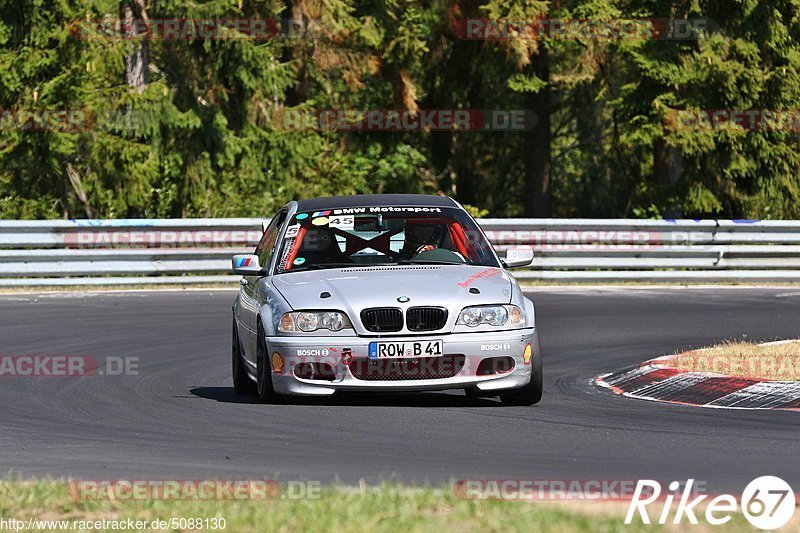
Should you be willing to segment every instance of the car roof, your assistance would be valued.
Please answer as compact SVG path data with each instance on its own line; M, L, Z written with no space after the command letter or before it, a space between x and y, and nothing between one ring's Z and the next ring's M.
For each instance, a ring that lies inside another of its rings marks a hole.
M457 207L456 203L449 197L423 194L373 194L367 195L333 196L301 200L297 201L299 211L360 207L383 206L443 207Z

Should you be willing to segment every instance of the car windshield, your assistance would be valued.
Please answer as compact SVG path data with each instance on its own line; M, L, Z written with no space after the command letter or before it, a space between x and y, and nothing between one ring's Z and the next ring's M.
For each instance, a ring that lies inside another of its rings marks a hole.
M325 210L313 212L299 212L289 221L281 247L276 273L354 266L413 264L448 264L499 267L498 261L490 245L476 224L463 210L456 208L385 206Z

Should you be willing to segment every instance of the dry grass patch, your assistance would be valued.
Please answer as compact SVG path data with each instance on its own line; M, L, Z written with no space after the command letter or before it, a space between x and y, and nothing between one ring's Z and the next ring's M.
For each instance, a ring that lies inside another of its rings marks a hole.
M785 341L763 344L730 341L705 349L691 351L679 354L669 362L675 367L690 371L706 372L757 379L781 381L800 381L800 341Z

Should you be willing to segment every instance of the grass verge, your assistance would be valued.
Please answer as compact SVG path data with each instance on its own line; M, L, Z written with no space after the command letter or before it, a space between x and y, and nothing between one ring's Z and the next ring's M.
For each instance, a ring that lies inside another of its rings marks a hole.
M96 500L76 500L69 494L67 483L46 481L0 481L0 517L5 520L40 520L68 520L72 531L82 521L142 521L149 526L143 530L188 531L194 530L240 532L284 531L288 532L307 531L356 532L390 531L407 532L475 531L620 532L654 531L662 528L640 524L624 525L627 504L618 502L600 503L545 503L489 500L481 501L460 499L451 488L412 488L389 484L364 490L342 487L322 488L316 498L230 501ZM173 518L224 519L225 528L197 527L152 527L154 519L170 522ZM747 523L737 514L726 526L713 531L748 531ZM666 531L683 530L704 531L713 529L687 525L665 526ZM46 524L39 523L37 527L20 531L47 531ZM83 530L100 530L93 524ZM137 530L123 527L122 531Z
M684 370L706 372L757 379L783 381L800 381L800 342L795 341L761 344L746 342L730 341L708 348L681 353L670 361L671 365Z

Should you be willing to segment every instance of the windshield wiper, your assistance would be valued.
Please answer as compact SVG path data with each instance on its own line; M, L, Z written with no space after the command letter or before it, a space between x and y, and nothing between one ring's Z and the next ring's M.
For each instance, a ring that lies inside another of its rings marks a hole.
M405 259L397 261L396 265L442 265L462 265L467 264L463 262L434 260L424 260Z
M292 272L312 270L318 270L332 268L343 268L359 266L358 264L341 262L342 263L333 263L313 264L306 266L302 266L294 267L285 272Z
M359 268L380 267L404 265L464 265L468 263L445 261L423 260L404 259L396 262L378 263L343 263L345 262L333 263L313 264L306 266L295 266L289 270L284 271L283 273L309 271L339 268Z

